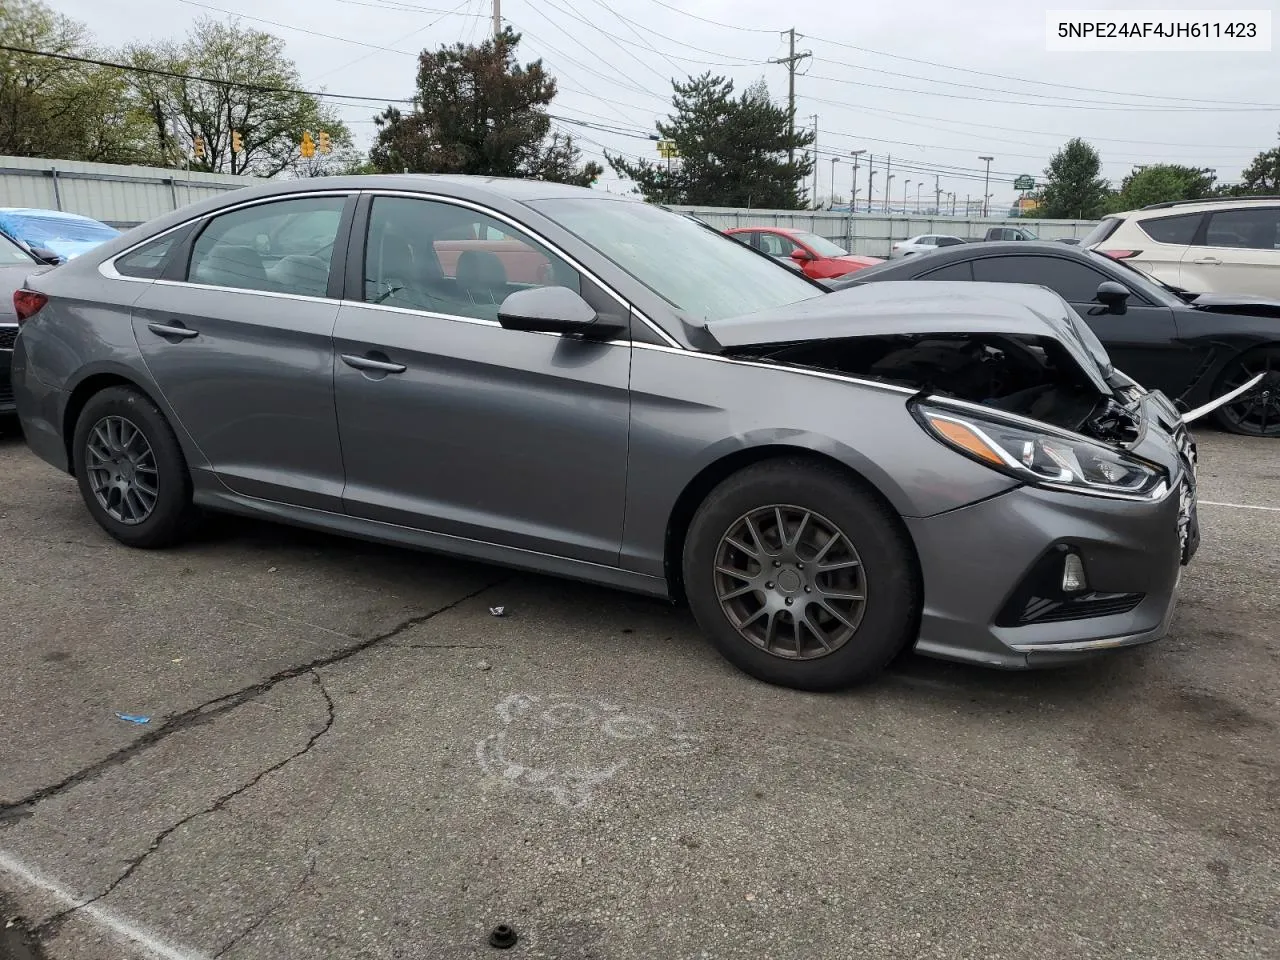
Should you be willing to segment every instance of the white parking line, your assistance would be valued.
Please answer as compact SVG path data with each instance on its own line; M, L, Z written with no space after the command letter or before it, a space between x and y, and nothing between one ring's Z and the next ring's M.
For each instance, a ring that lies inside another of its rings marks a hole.
M76 914L86 917L122 937L139 945L151 956L160 960L208 960L204 955L188 949L167 944L149 931L121 917L108 908L93 904L81 906L83 899L75 896L59 884L46 878L31 868L0 850L0 870L11 875L24 883L48 894L67 907L79 907Z
M1280 512L1280 507L1254 505L1225 502L1219 502L1203 500L1198 500L1199 505L1214 506L1231 508L1272 512Z

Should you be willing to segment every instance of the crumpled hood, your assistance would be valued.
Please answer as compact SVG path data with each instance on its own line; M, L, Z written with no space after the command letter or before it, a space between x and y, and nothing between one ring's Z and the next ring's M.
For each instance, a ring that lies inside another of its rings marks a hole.
M991 334L1047 338L1059 342L1103 395L1113 392L1107 381L1112 371L1111 360L1100 340L1067 302L1047 288L1030 285L957 281L888 281L845 288L791 304L747 315L711 321L703 326L721 353L735 348L778 343L899 335Z

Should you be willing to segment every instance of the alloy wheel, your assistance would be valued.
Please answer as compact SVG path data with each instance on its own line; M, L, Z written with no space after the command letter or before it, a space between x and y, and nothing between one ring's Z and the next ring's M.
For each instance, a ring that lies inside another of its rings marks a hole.
M827 518L809 509L790 505L771 505L752 510L731 524L717 546L714 577L717 599L726 618L746 641L772 655L788 659L808 660L828 655L843 647L856 634L866 609L866 578L862 562L849 537Z
M85 462L91 489L98 503L111 518L126 525L137 525L148 519L155 509L159 493L159 475L154 452L146 437L136 424L121 416L106 416L94 424L87 437Z
M1235 429L1242 433L1260 436L1280 436L1280 359L1268 351L1257 356L1244 358L1236 364L1224 381L1225 390L1234 389L1263 372L1264 377L1255 388L1222 408L1223 415Z

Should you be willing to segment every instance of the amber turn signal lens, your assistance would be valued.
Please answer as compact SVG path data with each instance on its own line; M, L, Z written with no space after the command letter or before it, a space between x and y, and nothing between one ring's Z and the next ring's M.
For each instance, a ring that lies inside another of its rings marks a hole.
M994 448L969 426L955 421L929 416L929 423L938 434L957 447L996 466L1003 466L1005 461Z

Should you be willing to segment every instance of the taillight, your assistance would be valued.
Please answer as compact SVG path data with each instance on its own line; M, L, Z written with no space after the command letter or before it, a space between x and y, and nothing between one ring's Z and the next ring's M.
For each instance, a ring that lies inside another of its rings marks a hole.
M1123 260L1139 256L1143 250L1104 250L1099 252L1114 259Z
M48 298L45 294L25 289L19 289L14 292L13 297L14 308L19 324L23 323L41 310L48 303Z

